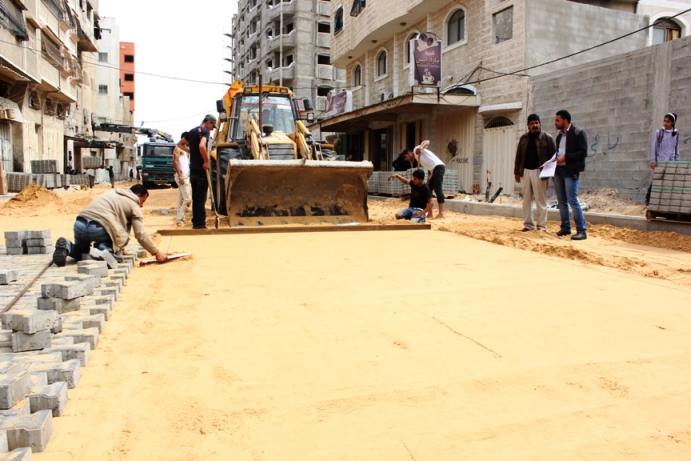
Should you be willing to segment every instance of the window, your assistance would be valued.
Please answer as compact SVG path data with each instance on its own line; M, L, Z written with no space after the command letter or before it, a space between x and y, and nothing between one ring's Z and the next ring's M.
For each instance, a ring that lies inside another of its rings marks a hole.
M362 70L360 65L356 65L353 72L352 85L352 86L356 87L361 85Z
M327 96L330 91L334 90L330 87L318 87L317 90L317 96Z
M382 51L378 54L376 62L377 76L379 77L383 76L387 74L387 55L386 51Z
M326 23L318 23L318 32L321 33L330 33L331 31L330 24Z
M664 18L656 20L653 26L653 44L659 44L680 38L681 34L681 28L674 21Z
M129 63L134 63L134 56L132 55L125 55L124 58L124 62Z
M134 99L134 93L132 92L126 92L125 91L124 96L129 97L130 101L133 101Z
M334 34L338 34L343 28L344 25L343 20L343 8L339 7L335 13L334 18Z
M513 6L496 13L493 16L493 25L494 29L495 43L500 43L512 39L513 23Z
M134 75L132 74L125 74L124 76L124 80L126 81L133 82L134 80Z
M106 85L98 85L98 93L103 95L108 94L108 86Z
M98 61L101 62L108 62L108 53L103 52L99 52L98 55Z
M252 60L253 60L257 58L257 49L256 45L254 45L250 48L249 59Z
M447 24L447 30L448 34L447 45L451 45L460 41L464 40L465 36L465 10L460 9L455 11L448 21Z
M350 15L354 17L357 17L366 6L366 0L353 0L353 4L351 10Z
M328 55L317 55L317 64L330 65L330 56Z
M292 22L284 26L284 34L289 34L293 31L294 27L294 25Z
M293 62L294 58L292 54L288 55L289 56L284 57L284 67L287 67L294 63Z
M411 60L411 40L415 39L417 38L419 34L418 33L414 33L410 35L406 41L405 47L406 53L405 60L406 64L410 64Z
M257 28L257 24L256 20L253 20L250 24L250 34L254 34L256 32Z

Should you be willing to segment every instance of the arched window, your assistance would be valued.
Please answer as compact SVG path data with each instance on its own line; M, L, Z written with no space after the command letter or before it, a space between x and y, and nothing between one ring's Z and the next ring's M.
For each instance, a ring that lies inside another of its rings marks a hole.
M411 60L411 40L417 38L419 34L415 32L408 37L406 41L405 47L406 53L405 60L406 64L410 64Z
M356 65L353 71L352 80L352 87L356 87L361 85L361 67L358 63L358 65Z
M492 119L485 124L485 129L502 127L507 126L511 126L515 124L509 119L505 117L499 116L501 117L496 117Z
M656 20L653 26L653 45L658 44L677 39L681 37L681 29L679 25L672 20L665 18L661 18Z
M379 77L387 74L387 54L385 50L383 50L378 54L376 64L377 62L377 76Z
M459 9L452 14L447 23L447 45L451 45L457 42L461 41L465 39L465 10Z

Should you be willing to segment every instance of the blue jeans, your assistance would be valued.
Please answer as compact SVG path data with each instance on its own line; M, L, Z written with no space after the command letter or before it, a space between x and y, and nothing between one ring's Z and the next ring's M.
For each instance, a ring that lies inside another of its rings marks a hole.
M396 214L396 219L404 219L409 220L412 222L421 223L426 221L426 216L427 215L423 214L419 217L413 218L413 215L418 212L422 212L424 210L420 208L412 208L410 207L399 211Z
M571 208L577 232L585 232L587 228L586 223L578 197L579 173L570 173L563 167L557 167L554 178L554 181L561 221L561 231L571 232L571 227L569 215L569 205Z
M105 229L97 222L88 220L79 216L75 221L73 229L74 233L74 243L67 241L67 248L69 256L79 261L84 253L89 253L92 241L97 249L113 251L111 238Z

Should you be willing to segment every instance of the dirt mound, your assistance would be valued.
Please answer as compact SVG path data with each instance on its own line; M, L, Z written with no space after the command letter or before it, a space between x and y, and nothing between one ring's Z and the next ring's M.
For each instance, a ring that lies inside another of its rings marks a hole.
M61 202L61 200L56 194L45 188L34 184L30 184L5 204L5 208L41 207L55 204Z

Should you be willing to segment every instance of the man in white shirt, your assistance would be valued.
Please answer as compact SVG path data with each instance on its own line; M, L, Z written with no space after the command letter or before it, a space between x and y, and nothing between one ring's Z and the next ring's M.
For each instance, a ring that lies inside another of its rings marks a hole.
M445 199L443 191L443 179L445 172L445 165L435 154L425 148L430 144L430 140L425 140L413 150L408 149L404 150L405 160L410 161L417 159L419 164L429 171L429 175L427 183L430 190L432 190L436 196L439 209L436 219L444 218L444 205ZM427 217L433 219L433 212L430 210Z
M190 158L187 140L187 132L183 132L181 138L182 148L179 143L174 149L173 154L173 165L176 172L175 176L175 180L178 186L178 202L176 222L176 227L182 227L185 222L185 212L192 200L191 193L191 187L189 178L190 172L189 160ZM187 151L183 150L187 146Z

